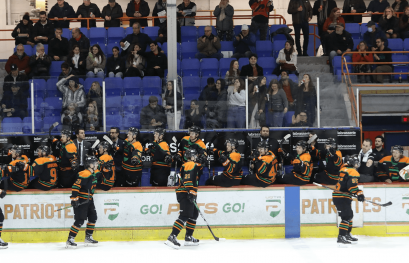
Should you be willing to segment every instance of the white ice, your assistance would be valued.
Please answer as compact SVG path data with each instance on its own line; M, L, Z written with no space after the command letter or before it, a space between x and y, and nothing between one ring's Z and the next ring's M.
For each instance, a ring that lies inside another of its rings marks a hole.
M284 263L289 262L302 263L306 262L311 263L393 263L408 262L407 252L409 237L368 237L358 236L359 240L358 245L352 245L348 248L338 248L335 238L311 238L289 239L253 240L228 240L221 242L210 240L203 240L199 246L191 247L183 247L183 240L182 246L178 251L167 246L161 241L131 242L102 242L96 247L84 247L84 243L78 243L77 249L66 249L64 243L38 243L28 244L10 243L8 249L0 250L0 262L27 263L46 263L50 262L57 263L129 263L133 262L192 263L202 262L211 263L237 263L244 262L248 263L271 262Z

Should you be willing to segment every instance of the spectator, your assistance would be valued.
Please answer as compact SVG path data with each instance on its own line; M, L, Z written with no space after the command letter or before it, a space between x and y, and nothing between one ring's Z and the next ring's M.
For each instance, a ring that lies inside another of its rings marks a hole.
M83 0L83 4L78 7L76 14L77 18L92 18L94 19L89 19L89 25L87 21L88 20L81 20L81 27L90 27L96 27L96 22L95 18L99 18L101 17L101 13L99 7L95 4L90 2L92 1L89 0Z
M343 13L365 13L366 11L366 5L364 1L365 0L345 0L344 2L343 9ZM344 19L346 23L362 23L362 15L346 15L345 14Z
M248 77L249 81L248 85L253 84L253 83L259 76L263 76L263 68L258 65L257 63L258 57L256 54L252 54L249 58L249 64L242 67L240 74L241 77Z
M166 16L167 14L167 0L158 0L155 4L155 6L152 13L152 16L156 17L159 16ZM155 18L154 20L154 24L155 26L159 26L166 21L166 18ZM159 13L161 14L158 14Z
M399 20L396 16L394 11L391 7L387 7L384 12L384 14L380 17L379 22L379 26L381 29L385 34L387 38L395 38L399 37Z
M29 64L32 70L32 76L35 77L45 77L49 76L49 69L51 65L51 57L46 54L45 53L45 49L43 44L40 43L36 45L36 54L32 55L30 58Z
M99 131L100 127L99 126L99 121L97 105L95 101L89 101L85 116L84 117L85 130L88 131Z
M376 27L376 23L372 21L369 21L366 26L367 26L367 32L364 33L363 40L367 44L371 51L373 51L377 48L376 41L377 38L381 38L384 39L386 48L388 45L388 41L386 36L384 32Z
M317 0L314 2L313 11L313 15L317 16L318 33L322 40L323 32L324 34L323 27L324 23L325 23L327 18L331 15L331 11L335 8L337 8L337 3L333 0Z
M390 155L388 151L383 148L384 144L384 137L381 135L379 135L375 137L375 148L371 151L373 152L375 165L377 166L377 163L384 157Z
M295 113L292 117L292 127L309 127L308 117L306 112L304 111L300 111L296 116Z
M47 19L46 12L42 10L39 14L39 19L37 23L33 26L33 33L32 33L34 41L35 44L40 43L44 44L48 44L49 39L50 39L55 36L54 31L54 27L52 23Z
M63 129L74 130L78 129L78 128L82 127L83 116L82 116L81 112L77 109L77 105L75 103L71 102L63 112L61 116L61 121Z
M200 105L203 110L204 108L204 107L208 106L210 100L211 101L216 100L217 96L216 92L215 81L213 77L209 77L207 80L207 84L203 89L198 99L200 101Z
M120 19L119 18L123 17L123 12L121 6L114 0L109 0L109 4L105 6L102 11L101 16L105 21L104 22L104 27L120 27L121 23Z
M11 88L11 92L5 92L2 99L0 103L1 105L2 116L3 118L8 117L19 117L22 119L27 116L27 111L28 107L27 100L27 95L22 92L18 84L14 84Z
M331 15L328 17L323 26L323 36L322 40L324 52L324 55L330 54L328 53L331 52L330 48L331 40L330 42L329 37L335 30L335 28L338 24L342 23L344 28L345 28L345 22L343 18L341 17L341 13L339 8L335 8L331 11Z
M102 112L103 104L102 100L103 96L103 92L101 87L98 81L94 81L91 85L91 86L87 94L86 93L86 98L88 101L92 101L96 103L96 106L99 112Z
M55 28L59 27L60 28L69 28L70 26L70 21L66 19L69 18L75 18L76 16L73 7L63 0L57 0L57 2L51 9L48 15L49 20L54 19L53 23ZM59 18L63 18L63 21L59 21Z
M351 52L354 46L354 41L353 43L352 35L344 29L345 25L341 23L340 23L335 26L335 32L331 33L328 37L328 51L330 52L329 57L329 62L331 70L333 73L332 62L335 56L340 56L344 53L347 52ZM352 56L352 54L346 54L346 56Z
M81 32L79 28L74 28L72 31L72 37L69 41L69 50L73 50L74 45L75 46L78 46L80 50L80 55L81 57L85 57L88 55L90 47L90 42L88 38Z
M228 90L227 101L228 101L227 122L227 128L246 128L246 109L245 105L246 101L246 94L245 85L244 81L240 78L236 78L234 81L234 86L230 86Z
M352 55L352 62L373 62L373 55L365 52L369 50L368 47L364 41L362 41L358 44L357 48L357 52ZM354 73L371 73L371 65L369 64L354 64ZM370 75L357 75L358 77L358 81L361 83L370 83L371 79Z
M190 109L186 110L185 113L185 122L184 129L187 129L193 126L197 126L198 127L203 128L202 121L202 116L203 114L200 108L199 104L197 100L192 100L190 104Z
M165 111L163 107L159 105L158 104L158 98L155 96L150 96L149 99L149 105L146 106L142 108L140 115L140 123L142 127L142 129L154 129L159 127L162 128L166 128L166 120Z
M406 8L405 6L404 12L401 16L400 14L399 23L400 36L403 38L401 39L405 39L409 37L409 6L407 6Z
M249 1L253 3L249 6L252 10L252 14L253 16L251 24L251 32L255 35L256 35L258 30L260 31L260 40L266 40L266 37L268 30L269 13L274 9L273 2L272 0L259 0L255 1Z
M123 50L121 54L121 56L125 56L129 55L131 51L130 51L129 47L133 44L138 44L141 49L144 53L147 47L152 41L148 35L140 32L140 28L141 28L140 24L137 22L132 25L133 33L128 35L123 39L120 42L120 46L121 46Z
M368 14L372 15L371 16L371 21L378 23L380 18L383 15L378 13L384 13L385 9L390 6L389 2L386 0L372 0L369 4L368 8L367 9Z
M197 52L195 57L200 60L200 59L207 58L217 58L219 61L221 57L222 58L223 58L223 54L217 52L221 50L221 44L219 39L215 36L212 33L212 27L210 26L206 26L205 29L205 35L204 35L197 40L197 48L199 52L198 53Z
M166 55L158 50L158 44L155 42L151 42L150 45L151 52L146 53L146 60L147 64L146 75L149 76L158 76L163 79L165 69L167 69L167 59Z
M26 13L23 17L23 18L20 22L15 28L11 34L14 39L15 37L15 45L17 46L18 44L29 45L34 46L33 33L33 22L31 21L28 13Z
M375 170L375 163L374 161L375 157L373 153L372 152L372 141L369 139L365 139L362 144L362 148L358 156L358 157L360 161L360 167L356 170L358 171L360 175L359 180L360 183L373 182L375 181L375 176L374 178Z
M73 71L72 69L68 63L65 62L61 64L61 72L59 76L58 80L60 80L64 78L66 78L71 75L76 75L72 73L74 72Z
M278 65L274 73L272 74L280 75L282 71L286 71L289 74L298 74L297 69L297 55L294 48L294 44L290 41L286 41L285 46L284 48L280 50L278 56L276 60L276 62Z
M83 108L85 105L85 93L83 89L83 86L79 83L78 79L73 76L75 75L70 75L69 77L59 80L56 85L57 87L63 95L63 109L66 109L70 103L74 103L78 108ZM68 81L68 85L64 84Z
M286 94L287 99L288 103L288 111L294 111L295 109L295 103L296 93L298 88L296 83L290 79L287 72L286 71L282 71L281 74L281 78L279 82L283 90Z
M304 37L303 49L301 50L300 37L300 31L302 30L304 36L309 36L309 23L312 17L312 9L311 5L309 1L295 0L290 0L288 8L288 14L292 14L292 18L295 34L295 40L298 56L308 56L307 51L308 51L309 37Z
M226 102L227 100L227 92L225 88L225 81L222 79L218 79L215 85L211 88L210 92L207 96L206 104L203 109L203 113L206 119L206 128L212 128L210 129L219 128L226 128L227 108Z
M80 48L78 45L74 45L71 50L67 60L68 65L70 66L72 70L72 74L76 75L77 76L84 76L86 73L86 62L87 56L80 53Z
M394 0L396 1L392 4L392 8L396 14L396 12L404 12L404 10L408 5L408 4L407 0Z
M297 93L296 100L296 107L295 114L296 116L304 112L307 114L307 122L309 127L313 127L315 121L317 102L317 97L315 88L311 80L310 75L304 73L303 79L300 83Z
M254 34L250 32L250 31L247 25L243 24L241 28L242 29L240 34L236 36L234 40L233 41L233 45L235 48L234 53L231 57L238 59L242 57L248 57L256 52L256 38Z
M98 77L103 79L105 74L104 75L104 71L106 64L106 58L103 52L98 44L96 44L91 47L91 51L88 56L86 62L86 68L88 72L87 72L86 76L89 77Z
M9 58L6 63L5 68L6 71L9 75L11 72L11 65L15 64L18 68L19 72L25 73L27 77L31 73L31 69L29 65L30 58L24 51L24 46L23 44L19 44L16 48L16 52L11 56Z
M113 56L107 59L107 76L112 78L113 77L123 78L123 75L126 68L124 59L120 56L119 52L119 48L116 46L112 48Z
M178 130L179 128L181 117L182 101L182 97L180 93L176 91L177 102L176 111L176 128L175 125L175 115L174 94L174 82L172 81L168 81L167 84L166 91L164 95L164 107L167 120L168 128L168 129L173 130Z
M133 48L133 51L128 55L126 63L126 70L125 77L142 77L144 76L144 72L146 61L145 57L141 54L145 54L145 53L141 51L139 44L135 44Z
M8 74L4 79L3 93L10 92L11 92L11 87L16 84L19 86L22 92L28 94L29 89L27 76L23 73L20 72L17 65L16 64L12 64L10 68L10 74ZM26 82L27 84L23 83Z
M233 85L233 81L234 79L239 77L240 76L239 63L237 60L233 60L230 62L230 66L229 69L226 73L225 78L225 82L227 86Z
M213 14L216 18L216 27L218 38L221 40L231 41L233 36L233 22L234 8L229 4L229 0L221 0L219 4L215 8Z
M249 115L249 128L258 128L265 124L265 119L266 93L267 95L266 77L262 76L256 80L254 85L249 86L249 95L248 93L249 101L248 113Z
M135 19L130 20L129 24L130 28L136 22L137 22L143 27L147 27L148 23L146 18L141 19L140 17L145 17L149 16L150 12L150 10L149 6L147 2L143 0L132 0L128 3L126 11L126 15L129 17L133 17L137 18Z
M163 46L163 43L167 42L167 22L165 19L165 22L159 24L158 36L155 40L155 42L160 42ZM181 43L181 28L179 22L177 22L177 42Z
M179 4L177 7L177 16L179 20L180 25L183 26L194 26L195 24L196 8L196 4L192 2L189 0L183 0L183 3Z
M266 115L266 122L267 126L272 127L283 127L283 119L288 110L288 101L286 95L278 81L275 79L271 80L267 93L268 97Z
M69 46L68 39L64 37L62 37L62 32L63 32L61 28L56 28L55 33L55 37L51 38L50 42L49 40L48 55L51 57L52 61L66 61L69 53Z
M390 53L383 53L379 54L375 54L373 55L374 59L374 62L392 62L392 54ZM392 72L392 64L376 64L376 67L373 71L373 73L383 73ZM385 40L381 39L382 38L377 38L376 41L377 49L376 47L375 51L390 51L392 50L386 47L385 46ZM373 82L376 83L383 83L383 76L385 75L373 75Z

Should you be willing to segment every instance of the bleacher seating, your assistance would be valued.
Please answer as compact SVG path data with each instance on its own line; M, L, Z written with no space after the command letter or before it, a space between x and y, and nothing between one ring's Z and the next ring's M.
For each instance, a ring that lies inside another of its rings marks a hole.
M190 59L195 58L195 54L198 52L197 47L197 42L182 42L181 45L181 55L182 59Z
M181 35L182 45L184 41L185 42L190 42L197 43L198 36L197 35L197 28L193 26L182 26L181 29Z
M104 28L90 28L89 33L89 38L91 46L95 44L99 44L100 47L105 46L106 42L107 34L107 30Z
M202 77L215 77L219 76L219 61L215 58L207 58L201 60L201 69L200 67Z
M263 41L257 41L256 44L256 53L260 59L261 56L262 57L271 57L272 55L273 48L273 44L270 40L267 40Z
M192 58L194 59L185 59L181 61L181 66L182 74L184 77L189 76L199 76L200 67L200 63L198 59Z
M120 39L121 41L124 37L125 31L123 28L108 28L107 33L107 40L108 38L107 44L115 44L119 45Z
M155 26L151 27L146 27L143 29L143 33L147 34L152 40L155 40L158 36L159 27L158 26Z

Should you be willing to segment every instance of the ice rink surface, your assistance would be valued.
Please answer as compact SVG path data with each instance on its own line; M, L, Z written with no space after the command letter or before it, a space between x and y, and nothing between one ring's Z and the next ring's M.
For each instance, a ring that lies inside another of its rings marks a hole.
M358 236L360 242L347 248L338 248L335 238L312 238L257 240L227 240L219 243L213 240L203 240L199 246L193 247L183 247L183 241L181 241L182 247L178 250L171 249L161 241L131 242L102 242L96 247L84 247L84 243L78 243L77 249L66 249L64 243L34 243L30 244L10 243L8 249L0 250L0 262L33 263L39 262L44 263L52 262L59 263L65 262L74 263L86 262L105 263L157 262L168 263L179 263L186 262L191 263L202 262L213 263L244 262L248 263L261 262L332 263L338 262L347 263L357 262L362 263L388 263L409 262L407 255L409 248L409 237L368 237Z

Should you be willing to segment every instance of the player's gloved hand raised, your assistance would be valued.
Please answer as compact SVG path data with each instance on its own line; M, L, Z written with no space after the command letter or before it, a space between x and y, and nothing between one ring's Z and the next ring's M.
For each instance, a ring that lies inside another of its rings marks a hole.
M363 193L361 193L357 195L357 198L359 202L364 202L365 201L365 197Z
M135 156L131 158L131 165L135 165L134 166L140 163L139 158L136 156Z
M72 207L75 208L79 207L79 198L77 197L76 199L72 199L71 202Z
M79 167L79 162L77 160L73 160L71 163L71 167L74 171L78 169Z
M0 190L0 198L3 199L6 195L6 191L1 189Z
M328 152L330 156L335 156L336 155L336 151L335 148L332 147L328 149Z
M178 154L177 153L174 157L174 160L178 162L182 162L182 157Z
M190 193L192 192L194 191L192 191L190 192L189 192L187 197L190 202L193 203L196 201L196 197L197 197L195 193Z
M16 165L16 171L23 171L25 166L25 163L23 162L17 162Z
M198 159L198 162L202 165L204 165L202 166L206 165L207 161L207 156L203 155L200 155Z
M225 166L228 164L227 160L228 162L228 157L224 154L223 154L219 157L218 161L224 166Z
M164 162L168 164L171 164L172 162L172 156L170 155L166 155L164 159Z
M55 144L55 148L57 149L61 149L62 145L62 142L61 141L57 141Z

